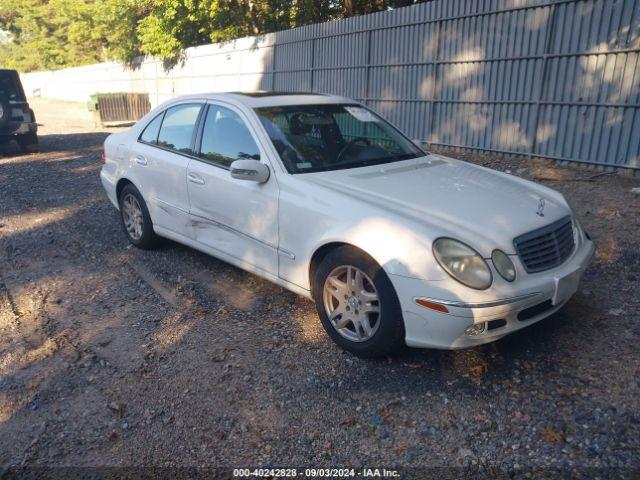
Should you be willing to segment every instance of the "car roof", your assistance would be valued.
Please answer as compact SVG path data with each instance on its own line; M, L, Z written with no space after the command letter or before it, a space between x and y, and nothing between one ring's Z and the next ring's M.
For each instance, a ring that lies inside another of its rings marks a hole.
M205 98L211 100L229 101L233 103L238 103L243 104L251 108L278 106L313 104L357 103L354 100L344 97L316 93L261 91L253 92L236 92L199 94L178 97L173 99L175 101L181 101L187 99L200 99Z

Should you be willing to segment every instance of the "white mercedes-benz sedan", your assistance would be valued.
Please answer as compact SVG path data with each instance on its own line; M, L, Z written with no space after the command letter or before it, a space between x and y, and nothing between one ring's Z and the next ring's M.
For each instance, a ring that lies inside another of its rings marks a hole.
M427 152L370 109L350 99L332 96L260 92L181 96L158 106L126 132L110 135L105 142L101 180L111 202L119 209L125 234L134 246L151 249L159 235L190 246L314 300L323 326L335 343L359 356L385 355L403 346L453 349L470 347L495 340L555 313L576 292L581 276L593 255L594 245L562 195L552 189L500 172Z

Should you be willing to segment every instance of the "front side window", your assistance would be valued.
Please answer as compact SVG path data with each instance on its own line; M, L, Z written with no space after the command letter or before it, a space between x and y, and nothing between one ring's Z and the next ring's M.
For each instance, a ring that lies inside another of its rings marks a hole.
M230 109L211 104L207 113L203 130L200 152L199 156L205 160L218 164L225 167L229 167L233 161L240 159L260 159L259 150L250 132L240 116Z
M425 153L379 116L359 105L337 104L303 105L256 108L255 110L287 169L291 173L301 173L358 167L422 157Z
M192 154L191 144L195 127L201 107L201 104L184 104L172 107L166 110L160 129L157 142L159 146L183 153Z

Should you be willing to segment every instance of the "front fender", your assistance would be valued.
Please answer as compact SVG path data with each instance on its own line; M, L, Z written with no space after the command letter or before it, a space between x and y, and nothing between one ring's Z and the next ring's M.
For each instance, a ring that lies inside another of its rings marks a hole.
M333 243L349 244L362 250L369 255L390 274L421 279L429 281L447 278L446 274L437 263L432 253L433 231L430 235L427 226L407 221L400 221L390 213L362 203L347 196L328 191L311 183L303 183L290 176L284 176L280 182L279 213L279 277L304 289L310 290L309 274L314 253L324 246Z
M320 231L319 224L299 226L307 239L314 239L308 243L300 241L298 245L285 247L281 244L279 259L279 273L282 278L307 290L311 288L309 275L314 254L324 247L331 244L346 244L356 247L371 256L388 274L421 279L428 281L435 281L447 278L447 274L439 266L433 257L431 250L431 241L422 236L417 232L381 218L367 218L355 225L342 228L336 226L328 231Z
M448 277L435 260L432 253L431 240L417 231L383 218L365 218L357 224L326 236L314 245L311 255L327 244L339 242L351 245L367 253L389 274L422 279L429 281L439 280Z

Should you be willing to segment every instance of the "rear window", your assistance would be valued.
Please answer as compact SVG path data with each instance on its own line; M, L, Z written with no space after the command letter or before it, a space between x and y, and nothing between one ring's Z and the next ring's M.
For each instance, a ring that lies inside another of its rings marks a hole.
M17 72L10 70L0 70L0 96L6 99L18 101L25 101L25 96Z

